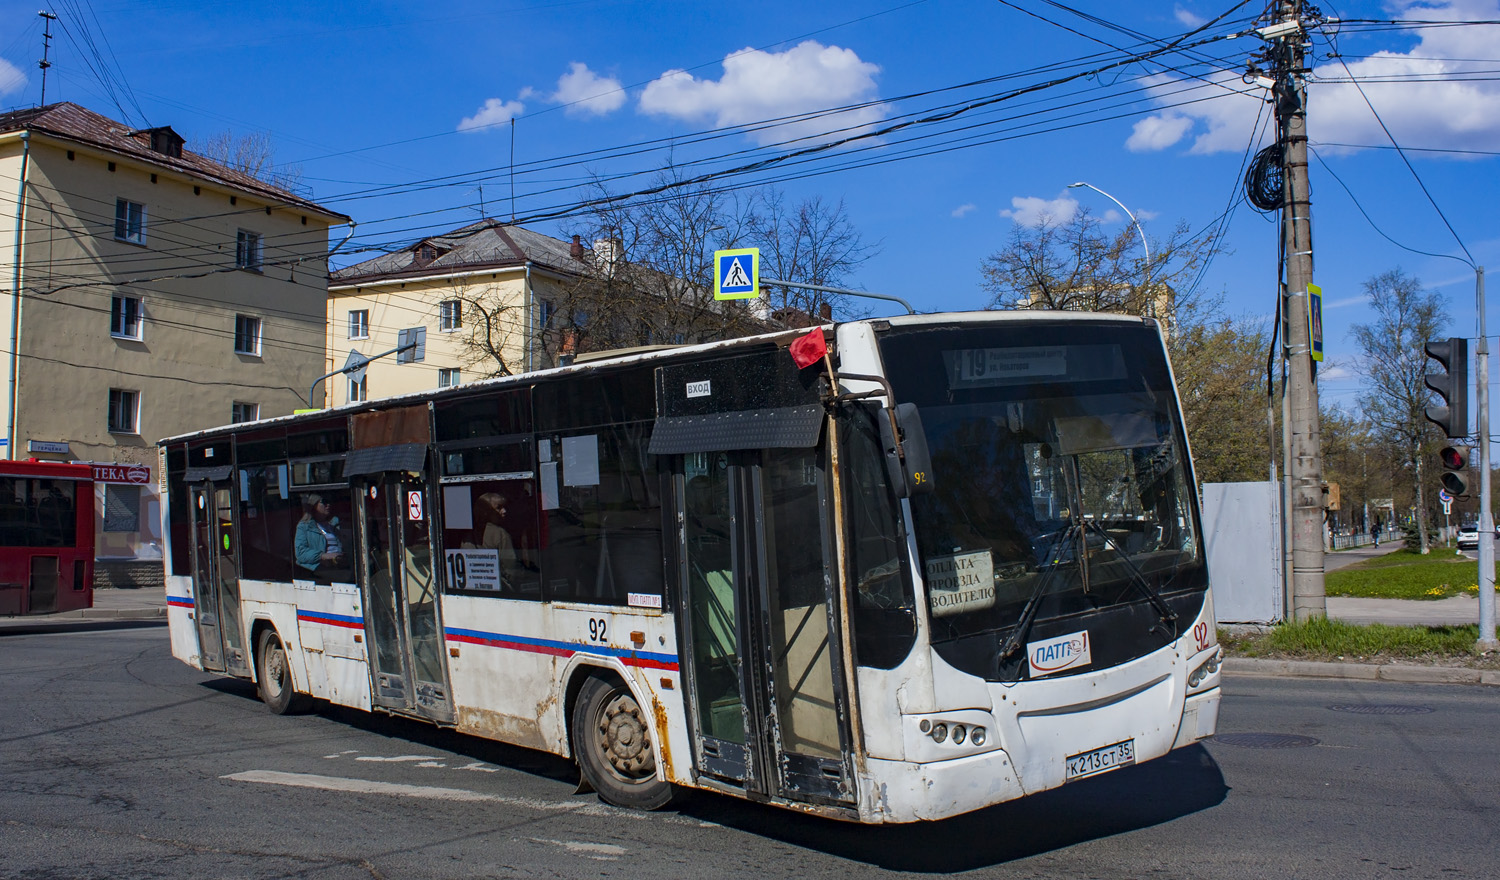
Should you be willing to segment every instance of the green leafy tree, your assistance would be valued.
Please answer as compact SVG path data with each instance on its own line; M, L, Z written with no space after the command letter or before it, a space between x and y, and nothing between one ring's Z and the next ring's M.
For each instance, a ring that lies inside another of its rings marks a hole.
M1437 293L1423 288L1420 280L1397 268L1368 279L1363 286L1376 317L1369 323L1356 325L1350 330L1361 353L1360 363L1365 389L1359 398L1360 408L1377 437L1393 446L1399 466L1406 472L1416 513L1416 524L1421 552L1429 551L1428 518L1424 480L1427 459L1437 450L1439 432L1423 415L1425 408L1435 401L1433 393L1424 385L1423 376L1427 372L1423 344L1444 334L1449 318Z

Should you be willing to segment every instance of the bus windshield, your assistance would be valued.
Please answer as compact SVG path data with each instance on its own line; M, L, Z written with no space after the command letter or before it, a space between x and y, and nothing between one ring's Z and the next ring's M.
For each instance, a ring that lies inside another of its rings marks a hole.
M898 400L918 403L930 450L935 492L913 498L913 516L926 583L933 644L955 665L988 678L1005 677L1028 638L1089 627L1088 614L1125 606L1156 607L1149 620L1172 615L1164 597L1206 587L1191 495L1191 474L1171 379L1155 329L1143 323L1031 321L895 330L882 335L881 353ZM1136 634L1126 640L1140 648L1109 651L1118 661L1162 644L1141 641ZM944 642L961 646L945 653Z

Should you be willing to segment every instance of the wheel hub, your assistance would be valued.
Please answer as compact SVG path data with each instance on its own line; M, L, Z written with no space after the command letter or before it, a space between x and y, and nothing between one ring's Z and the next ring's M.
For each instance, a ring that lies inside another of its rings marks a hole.
M654 775L656 767L648 728L642 719L640 707L633 698L627 695L620 695L609 701L604 708L599 726L600 744L612 770L623 778L635 780Z

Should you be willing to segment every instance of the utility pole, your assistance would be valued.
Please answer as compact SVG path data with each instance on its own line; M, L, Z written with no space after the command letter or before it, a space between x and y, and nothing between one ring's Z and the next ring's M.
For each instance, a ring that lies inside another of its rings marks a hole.
M1476 292L1479 336L1476 351L1476 381L1477 413L1476 432L1479 441L1480 459L1480 496L1478 557L1479 627L1476 650L1482 652L1495 651L1500 645L1496 638L1496 620L1494 571L1495 561L1495 527L1492 511L1488 363L1488 346L1486 332L1485 273L1483 265L1476 268ZM1459 393L1468 393L1466 388Z
M41 73L41 98L38 106L45 106L45 96L47 73L48 69L52 66L49 59L51 35L50 30L51 22L57 19L56 15L45 10L38 13L44 20L44 50L42 59L38 63Z
M1309 318L1308 286L1314 281L1307 151L1304 50L1304 34L1301 25L1302 0L1278 0L1274 39L1280 43L1275 96L1283 158L1282 233L1284 237L1287 330L1285 354L1289 367L1289 410L1290 456L1286 463L1290 484L1292 555L1291 611L1296 621L1327 617L1324 577L1324 519L1318 397Z

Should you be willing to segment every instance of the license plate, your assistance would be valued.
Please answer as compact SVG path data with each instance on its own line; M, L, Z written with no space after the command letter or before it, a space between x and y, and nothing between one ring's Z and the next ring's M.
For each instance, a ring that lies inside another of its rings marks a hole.
M1069 781L1102 773L1119 767L1133 764L1135 760L1134 741L1132 739L1069 757L1066 762L1066 780Z

